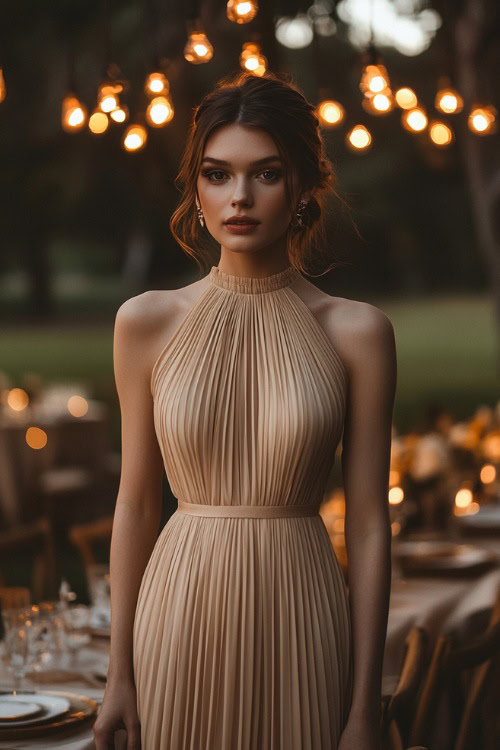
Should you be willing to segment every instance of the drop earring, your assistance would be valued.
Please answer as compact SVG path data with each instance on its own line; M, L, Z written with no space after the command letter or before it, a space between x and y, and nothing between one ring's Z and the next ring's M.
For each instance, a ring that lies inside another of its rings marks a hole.
M304 224L302 220L308 201L304 199L300 199L298 211L297 210L296 215L298 224L302 229L304 226Z
M204 221L203 212L201 206L197 206L197 210L198 218L202 227L204 226Z

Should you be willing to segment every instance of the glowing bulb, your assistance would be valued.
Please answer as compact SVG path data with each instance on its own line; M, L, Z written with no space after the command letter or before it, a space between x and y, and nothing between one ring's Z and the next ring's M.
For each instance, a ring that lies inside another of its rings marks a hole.
M418 102L417 97L415 93L411 88L407 87L403 87L398 89L395 93L395 99L399 107L403 109L410 109L416 107Z
M261 54L260 44L249 42L243 44L242 51L239 59L241 67L251 73L258 76L262 76L267 69L267 60L265 56Z
M390 489L388 494L388 498L389 504L394 505L399 504L403 501L404 497L404 492L402 488L398 486L395 486Z
M7 398L7 403L9 407L15 411L21 411L27 407L29 403L29 398L27 392L20 388L14 388L9 391Z
M258 11L258 3L254 0L248 0L244 1L238 0L229 0L226 7L226 15L229 20L238 24L248 23L254 19Z
M446 114L451 114L460 112L463 107L463 100L459 94L454 90L450 88L445 88L437 92L435 99L435 108Z
M368 65L364 67L360 83L360 88L364 95L370 97L377 93L380 93L390 86L389 79L385 66L380 64L376 65Z
M122 144L127 151L134 152L143 148L147 140L147 133L146 128L141 125L136 124L134 125L130 125L125 132L122 140Z
M344 118L345 114L345 111L343 107L340 103L333 100L325 100L318 105L317 113L319 118L324 125L333 126L340 124Z
M346 136L346 144L355 151L362 151L368 148L373 140L368 130L364 125L358 124L353 127Z
M151 125L156 127L160 127L171 120L173 116L173 109L168 99L163 96L159 96L152 99L146 111L146 116Z
M207 63L213 56L213 48L205 34L202 32L190 34L189 38L184 48L184 56L187 61L196 64Z
M439 146L446 146L450 144L453 140L453 134L451 129L444 123L440 121L433 121L430 125L429 129L429 133L430 137L435 144Z
M104 133L108 129L109 125L109 120L108 115L98 110L95 110L89 119L88 125L91 132L97 135Z
M480 475L480 479L483 484L489 484L495 481L496 477L496 469L494 465L490 464L486 464L481 468Z
M428 120L424 110L422 107L416 107L412 109L404 111L402 118L403 125L409 130L415 132L421 132L427 127Z
M87 115L86 109L74 95L70 94L64 98L62 105L62 126L65 131L70 132L81 130L85 124Z
M460 508L464 508L468 506L473 500L473 496L471 490L467 488L462 488L456 493L455 500L455 505Z
M164 74L160 72L152 72L147 78L145 84L145 90L148 95L157 95L161 94L165 95L168 94L170 86L168 80Z
M492 105L484 107L474 107L468 117L468 125L471 131L480 134L490 134L496 131L496 117L497 111Z
M128 117L128 108L121 105L114 110L109 114L110 118L114 121L118 123L123 123Z
M81 417L85 415L88 411L89 406L87 400L83 397L75 395L70 397L68 401L67 407L70 414L75 417Z
M33 449L38 450L43 448L47 443L47 433L43 429L36 427L31 426L27 429L25 437L27 445Z

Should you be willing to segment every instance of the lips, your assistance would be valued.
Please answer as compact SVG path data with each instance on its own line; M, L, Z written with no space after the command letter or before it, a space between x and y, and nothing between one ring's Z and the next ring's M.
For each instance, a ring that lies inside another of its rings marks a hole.
M256 224L260 223L258 220L243 216L235 216L230 218L224 222L225 224L238 225L243 225Z

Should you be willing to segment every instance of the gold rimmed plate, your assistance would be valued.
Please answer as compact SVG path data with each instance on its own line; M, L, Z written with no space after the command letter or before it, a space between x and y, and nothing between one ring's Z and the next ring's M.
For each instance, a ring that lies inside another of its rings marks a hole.
M55 716L48 711L38 717L24 720L16 725L0 726L0 740L25 738L38 736L40 737L62 728L66 728L80 724L94 716L97 712L97 701L82 694L65 691L51 690L30 691L26 690L16 691L16 697L21 698L26 701L38 702L46 706L58 704L62 710ZM0 700L3 696L14 694L9 691L0 691Z

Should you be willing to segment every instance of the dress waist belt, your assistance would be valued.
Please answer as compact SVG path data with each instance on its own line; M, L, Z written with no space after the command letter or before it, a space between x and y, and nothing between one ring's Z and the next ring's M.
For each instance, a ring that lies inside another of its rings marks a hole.
M244 518L273 518L314 516L319 515L320 505L278 505L274 506L266 505L259 506L249 505L221 505L199 504L178 500L178 505L177 510L182 513L199 516Z

